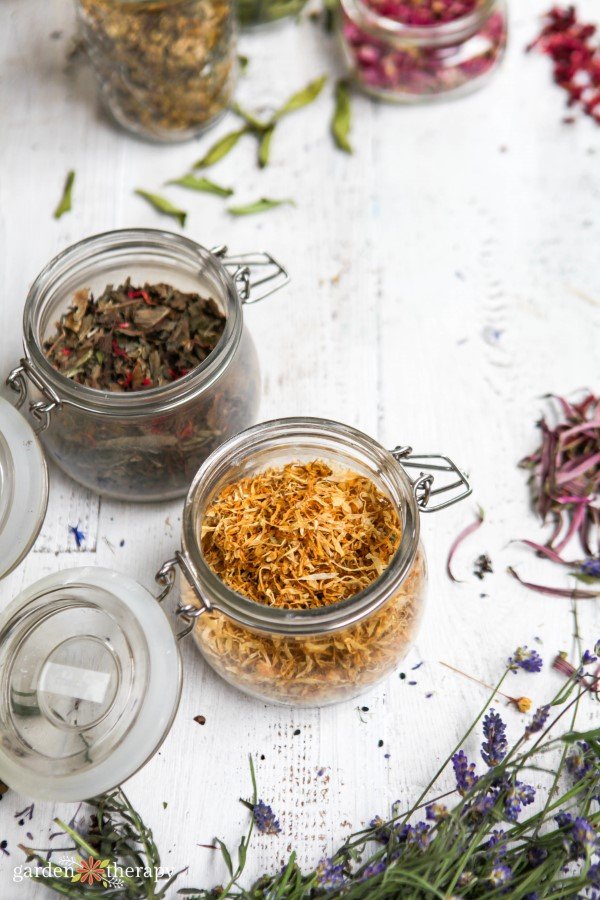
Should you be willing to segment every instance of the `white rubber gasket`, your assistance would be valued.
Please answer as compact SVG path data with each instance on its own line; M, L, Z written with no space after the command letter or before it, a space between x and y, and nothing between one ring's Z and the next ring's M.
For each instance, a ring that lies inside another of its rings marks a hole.
M30 550L40 531L46 511L48 499L48 480L46 463L40 443L31 426L20 412L5 399L0 397L0 578L6 576L20 563Z

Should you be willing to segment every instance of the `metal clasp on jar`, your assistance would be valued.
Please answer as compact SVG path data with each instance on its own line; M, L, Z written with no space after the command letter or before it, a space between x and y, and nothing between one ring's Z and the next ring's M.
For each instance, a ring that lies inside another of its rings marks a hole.
M244 253L227 256L228 250L227 245L221 245L211 249L212 254L218 258L224 267L230 271L241 301L244 305L251 305L260 301L277 291L290 282L289 272L272 255L264 251Z
M395 447L391 452L395 459L405 468L411 468L420 469L420 475L415 479L411 478L414 493L420 510L425 513L435 512L450 506L466 498L472 493L472 489L466 476L459 469L454 462L447 457L437 454L414 454L411 446L399 446ZM451 491L455 491L453 495L444 499L440 502L430 505L431 499L442 494L446 494ZM450 473L445 482L440 483L435 481L438 476L431 473Z
M180 552L176 550L175 557L165 562L156 574L155 579L162 589L156 599L160 604L169 595L175 584L177 566L198 597L200 605L184 604L179 596L174 614L185 623L184 629L175 636L178 641L185 637L193 630L196 620L203 614L211 609L212 605L208 599L201 594L197 580L186 559Z
M28 379L39 390L44 399L30 402L29 407L30 413L36 422L35 433L39 434L47 429L50 423L50 417L53 410L60 409L62 403L58 396L42 379L28 359L23 358L18 366L11 371L6 380L7 385L18 395L15 405L17 409L21 408L28 398Z

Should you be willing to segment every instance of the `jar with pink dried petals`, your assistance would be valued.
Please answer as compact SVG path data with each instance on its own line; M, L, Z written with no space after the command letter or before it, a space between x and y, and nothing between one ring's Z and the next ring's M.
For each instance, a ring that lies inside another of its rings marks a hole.
M483 86L498 68L503 58L507 40L507 0L340 0L339 33L346 59L356 83L366 92L386 100L407 103L430 101L464 95Z

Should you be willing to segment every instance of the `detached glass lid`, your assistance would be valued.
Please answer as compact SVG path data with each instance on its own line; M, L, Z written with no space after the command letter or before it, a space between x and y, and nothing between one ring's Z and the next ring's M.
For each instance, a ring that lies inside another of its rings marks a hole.
M51 574L24 590L9 606L0 619L0 771L3 779L14 789L36 799L78 801L105 792L130 777L153 755L170 728L178 705L181 687L181 667L177 642L165 613L151 593L128 577L103 568L81 567Z
M45 515L48 497L47 469L41 446L33 429L23 416L6 400L0 397L0 579L8 574L25 557L38 535Z

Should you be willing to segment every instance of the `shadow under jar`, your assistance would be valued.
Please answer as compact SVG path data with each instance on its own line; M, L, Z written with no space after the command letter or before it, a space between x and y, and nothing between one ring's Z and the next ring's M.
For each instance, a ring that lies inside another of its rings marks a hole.
M148 139L167 142L187 140L205 130L225 112L232 97L236 74L236 23L232 0L76 0L81 35L95 70L102 98L115 120L126 129Z
M171 564L179 563L182 574L179 614L194 621L193 636L204 658L221 677L242 691L267 702L306 707L326 705L355 697L377 684L395 670L414 641L423 608L427 580L425 552L420 542L420 511L433 511L465 497L471 491L464 477L448 459L435 457L442 465L428 465L434 470L449 472L455 480L437 491L453 490L452 499L427 508L432 495L433 475L421 473L414 483L403 466L427 466L430 457L412 458L410 448L399 448L391 452L357 430L332 421L296 417L257 425L218 448L200 469L190 489L184 509L181 553ZM370 480L398 514L401 530L400 542L383 573L366 588L338 604L295 610L255 602L229 588L207 563L200 534L208 507L227 484L291 463L308 463L321 460L333 469L355 473Z
M417 103L462 96L483 86L500 65L505 53L508 25L506 0L462 0L462 5L468 12L456 18L418 26L408 13L419 16L418 8L434 6L431 0L418 5L411 0L340 0L338 31L345 57L355 83L365 92L384 100L401 103Z
M116 499L151 502L184 496L200 464L218 445L255 421L260 398L260 369L254 345L244 323L243 306L267 296L287 281L287 272L266 253L227 257L225 247L208 250L174 233L144 229L109 232L86 239L70 248L51 261L34 282L26 301L24 313L24 357L7 382L19 393L18 407L24 403L31 388L30 408L46 453L66 474L93 491ZM76 292L86 288L98 297L109 284L120 285L129 277L132 284L160 282L213 299L226 318L224 330L216 346L202 363L174 381L157 387L129 392L116 392L86 387L56 370L42 349L60 316L69 307Z

